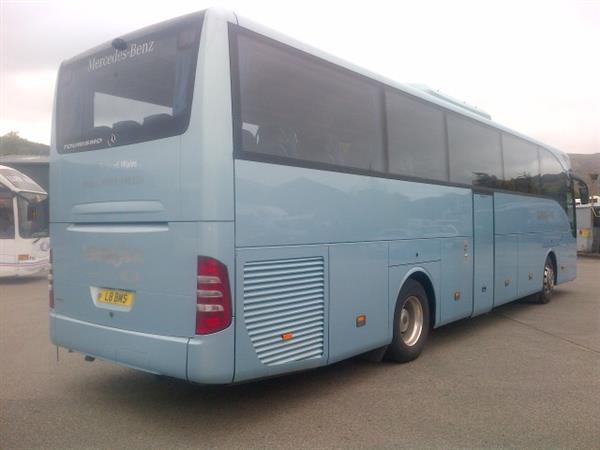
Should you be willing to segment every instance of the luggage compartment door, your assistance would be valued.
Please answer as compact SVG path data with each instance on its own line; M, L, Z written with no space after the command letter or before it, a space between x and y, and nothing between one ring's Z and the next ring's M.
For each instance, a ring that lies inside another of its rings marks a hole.
M473 201L474 227L474 244L473 255L474 272L473 303L473 316L492 310L494 298L494 218L493 213L494 199L492 194L482 193L474 193Z

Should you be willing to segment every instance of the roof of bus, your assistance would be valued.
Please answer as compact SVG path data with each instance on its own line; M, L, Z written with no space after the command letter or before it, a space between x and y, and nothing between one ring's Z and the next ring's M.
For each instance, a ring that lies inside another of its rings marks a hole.
M464 108L451 101L446 101L442 98L443 94L433 95L427 92L432 90L425 86L422 88L403 84L380 75L294 39L281 33L238 15L234 12L229 13L219 8L212 8L207 11L207 16L216 16L243 27L325 60L404 92L477 121L513 135L546 149L556 156L566 170L571 168L569 157L566 153L487 118L473 110L478 108L465 104ZM486 114L480 109L480 113Z
M0 165L0 184L4 185L14 192L31 192L45 194L47 195L47 192L33 180L29 177L21 172L13 168L8 166ZM28 184L28 188L21 188L16 185L13 181L1 172L6 171L13 172L20 177L24 178L24 179ZM35 189L30 189L31 186L35 187Z

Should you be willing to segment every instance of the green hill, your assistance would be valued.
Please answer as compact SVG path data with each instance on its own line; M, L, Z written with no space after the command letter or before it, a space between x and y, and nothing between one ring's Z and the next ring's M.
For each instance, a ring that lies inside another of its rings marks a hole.
M569 154L573 171L587 182L590 187L591 194L598 195L600 187L599 185L600 181L594 182L593 184L589 174L600 174L600 153L596 153L594 154Z
M44 144L32 142L19 136L17 132L12 131L0 137L0 156L16 155L37 156L47 156L49 153L49 146Z

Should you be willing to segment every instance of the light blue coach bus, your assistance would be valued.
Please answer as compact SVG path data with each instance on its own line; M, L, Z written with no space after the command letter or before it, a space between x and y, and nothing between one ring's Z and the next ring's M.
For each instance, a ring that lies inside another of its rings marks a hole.
M567 155L492 122L486 114L419 88L400 85L292 40L228 12L209 9L122 36L62 63L57 86L51 157L51 230L53 266L50 289L51 340L58 346L146 371L202 383L233 383L326 365L374 349L399 362L419 356L431 328L487 312L500 305L534 293L541 303L549 300L554 285L576 278L573 184Z

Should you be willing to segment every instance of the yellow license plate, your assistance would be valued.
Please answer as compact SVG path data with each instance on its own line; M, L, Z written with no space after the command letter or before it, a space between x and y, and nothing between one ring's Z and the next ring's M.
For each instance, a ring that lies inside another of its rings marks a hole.
M135 296L134 292L128 291L109 289L100 289L97 301L102 303L121 306L128 307L132 306Z

